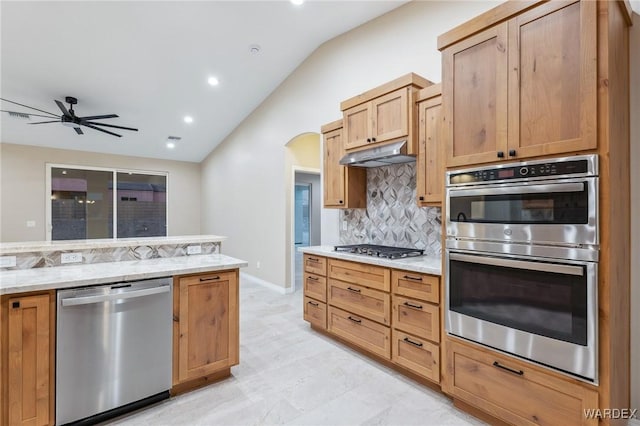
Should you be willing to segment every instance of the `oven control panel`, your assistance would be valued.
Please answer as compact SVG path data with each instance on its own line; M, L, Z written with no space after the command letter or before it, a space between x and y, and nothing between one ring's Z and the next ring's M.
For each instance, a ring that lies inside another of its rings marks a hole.
M484 168L472 170L467 170L459 172L449 172L449 184L465 184L479 182L497 181L532 178L562 175L582 175L588 172L588 161L584 159L579 160L557 161L515 164L511 165L498 166L494 168Z

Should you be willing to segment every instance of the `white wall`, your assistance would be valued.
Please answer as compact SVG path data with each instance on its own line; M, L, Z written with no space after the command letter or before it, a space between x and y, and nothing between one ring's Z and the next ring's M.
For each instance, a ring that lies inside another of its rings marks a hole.
M203 233L221 229L230 237L224 246L224 253L248 260L247 273L283 287L286 281L285 200L283 150L285 145L293 136L307 132L318 132L321 125L340 118L339 102L409 72L415 72L435 82L440 81L441 71L440 52L435 48L438 35L494 6L497 2L452 2L420 1L410 3L322 45L293 72L202 164ZM336 241L338 234L337 212L332 212L323 216L323 243ZM255 267L260 260L261 270Z
M200 233L201 208L200 203L200 167L198 163L152 159L48 148L2 143L0 147L0 242L27 241L41 241L46 239L45 224L47 195L45 190L46 174L46 163L93 166L168 172L168 231L169 235L191 235ZM37 223L35 228L26 228L26 220L33 220Z
M633 25L630 30L630 62L631 130L631 223L631 333L631 408L640 408L640 15L633 13Z

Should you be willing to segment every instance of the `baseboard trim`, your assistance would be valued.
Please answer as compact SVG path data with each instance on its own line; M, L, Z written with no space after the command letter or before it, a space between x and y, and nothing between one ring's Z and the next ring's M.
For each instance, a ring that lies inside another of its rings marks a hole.
M293 293L294 289L292 288L285 288L270 282L254 276L244 272L240 272L240 279L243 279L252 283L260 285L278 293L283 294L288 294Z

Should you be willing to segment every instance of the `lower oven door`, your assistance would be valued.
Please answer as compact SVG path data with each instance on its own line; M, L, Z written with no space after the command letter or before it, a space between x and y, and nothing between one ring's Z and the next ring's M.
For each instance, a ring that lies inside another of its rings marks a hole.
M501 350L597 383L597 264L593 262L584 262L450 250L446 250L447 271L446 328L448 333Z

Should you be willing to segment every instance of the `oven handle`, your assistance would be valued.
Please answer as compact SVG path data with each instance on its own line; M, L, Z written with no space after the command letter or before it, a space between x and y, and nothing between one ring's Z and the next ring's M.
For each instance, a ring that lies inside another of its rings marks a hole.
M579 192L584 190L584 182L575 182L573 183L565 183L534 185L522 185L504 186L489 188L461 189L462 190L454 189L450 190L450 197L478 196L512 194L542 193L559 192Z
M454 260L487 265L494 266L514 267L514 268L545 272L558 273L568 275L583 276L584 272L583 268L579 266L563 265L548 263L535 262L497 258L493 257L485 257L473 255L469 255L454 253L450 253L449 256L450 260Z

